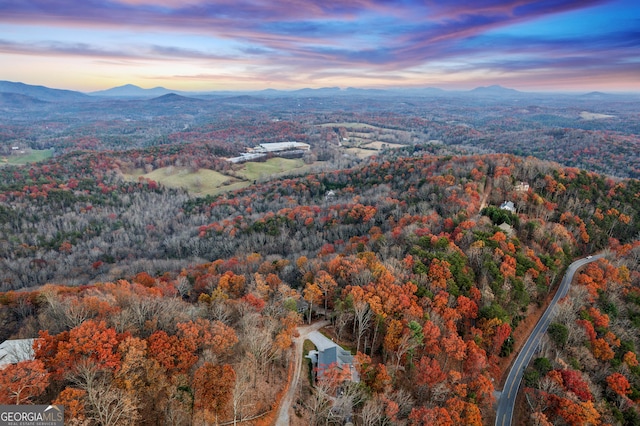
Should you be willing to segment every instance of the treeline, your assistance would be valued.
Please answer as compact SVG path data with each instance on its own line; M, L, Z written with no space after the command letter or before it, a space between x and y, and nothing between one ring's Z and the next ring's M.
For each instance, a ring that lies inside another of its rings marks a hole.
M566 166L579 168L613 176L623 177L640 178L640 138L637 133L628 134L623 132L587 131L581 129L563 128L544 128L532 130L528 129L520 131L503 131L492 134L483 132L481 136L459 142L495 151L511 153L523 156L533 156L539 159L558 162Z

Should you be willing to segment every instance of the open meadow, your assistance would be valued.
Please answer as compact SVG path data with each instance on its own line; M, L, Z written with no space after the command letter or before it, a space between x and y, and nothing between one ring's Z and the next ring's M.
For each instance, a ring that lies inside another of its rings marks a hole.
M48 149L46 150L28 150L23 154L15 154L8 156L3 156L1 162L0 160L0 165L6 164L17 165L21 165L31 163L40 162L53 157L54 149Z
M122 175L126 180L135 181L141 177L152 180L170 188L182 188L187 190L191 195L198 196L214 195L247 187L255 181L287 174L292 171L303 172L310 169L301 159L272 158L264 162L249 162L239 165L236 170L228 174L208 169L200 169L194 172L188 168L181 168L172 166L160 168L144 174L141 169Z

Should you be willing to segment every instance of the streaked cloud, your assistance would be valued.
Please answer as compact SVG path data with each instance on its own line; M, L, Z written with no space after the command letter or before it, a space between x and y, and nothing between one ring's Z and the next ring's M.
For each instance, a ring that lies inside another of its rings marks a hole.
M135 77L193 85L199 78L203 86L221 80L204 78L209 75L224 76L225 84L232 84L234 75L239 89L246 83L297 87L357 81L364 85L439 84L449 84L448 73L462 78L457 83L469 87L483 77L535 81L535 72L543 73L549 86L549 73L563 75L568 71L585 75L582 84L595 74L594 83L602 85L604 74L636 69L640 61L640 6L633 0L545 0L409 1L347 0L343 1L257 0L123 0L70 2L66 0L0 0L0 57L10 55L17 71L21 65L14 61L21 56L70 57L93 60L97 73L107 73L110 62L129 61L132 71L136 63L141 67ZM628 75L626 82L630 90L640 90L640 73ZM616 21L609 25L586 25L589 19L602 23L605 18ZM179 67L181 72L167 73L166 67ZM470 77L467 84L462 77L466 73ZM557 23L567 22L566 29Z

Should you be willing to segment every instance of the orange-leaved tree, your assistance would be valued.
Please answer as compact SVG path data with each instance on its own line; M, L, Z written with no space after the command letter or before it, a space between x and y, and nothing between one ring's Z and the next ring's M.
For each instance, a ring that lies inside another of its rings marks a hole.
M229 365L216 365L206 362L195 371L192 382L192 387L194 391L194 409L200 411L206 422L212 415L217 425L219 415L224 413L224 411L231 400L236 378L235 370Z
M321 302L323 294L321 289L316 283L312 282L308 282L305 287L303 291L303 296L305 301L309 302L309 315L308 320L310 325L311 321L313 312L313 305Z
M43 393L49 383L50 374L46 370L42 361L38 360L27 360L15 364L11 364L2 369L0 375L0 404L13 404L18 405L32 402L32 398L36 397Z
M619 373L613 373L606 378L606 381L610 389L619 395L625 397L631 393L631 386L629 382L625 376Z

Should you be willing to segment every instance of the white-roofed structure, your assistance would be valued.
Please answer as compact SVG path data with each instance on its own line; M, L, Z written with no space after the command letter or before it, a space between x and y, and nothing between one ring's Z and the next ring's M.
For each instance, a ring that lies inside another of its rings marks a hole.
M269 143L263 143L252 149L253 152L264 152L268 153L273 152L279 152L289 150L302 150L306 151L310 150L310 145L308 144L292 141L287 142Z
M229 158L226 160L232 163L241 163L249 161L257 160L261 158L263 158L267 156L267 154L263 153L244 153L239 156L240 157L235 157Z
M5 366L27 360L34 360L33 342L37 339L31 338L29 339L21 339L7 340L0 344L0 369L5 367Z
M516 211L515 204L511 201L506 201L500 205L500 209L508 211L512 213L515 213Z
M304 156L306 151L310 151L311 147L309 144L292 141L287 142L269 143L263 143L251 148L247 148L247 152L241 154L237 157L228 158L227 161L235 164L250 161L259 160L267 157L268 154L279 157L290 158L299 158Z

